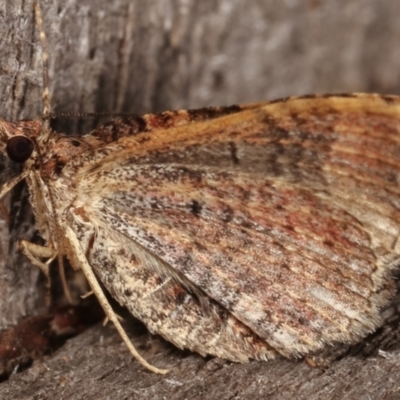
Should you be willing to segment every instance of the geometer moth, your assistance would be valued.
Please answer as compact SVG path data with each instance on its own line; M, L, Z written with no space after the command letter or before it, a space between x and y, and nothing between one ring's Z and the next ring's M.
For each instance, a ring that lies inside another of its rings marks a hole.
M47 275L50 260L67 257L75 270L82 270L105 312L135 357L150 370L160 373L166 372L150 365L136 352L104 295L98 281L153 333L159 334L178 347L239 362L255 359L266 360L279 355L294 357L311 353L335 342L355 343L381 324L380 310L395 293L391 272L399 263L400 189L400 97L359 94L297 97L250 105L167 112L122 118L100 126L86 136L68 136L52 131L49 126L50 100L45 91L43 119L13 122L0 120L0 147L13 161L25 164L23 173L0 189L0 198L24 178L27 183L38 229L46 242L45 248L23 241L20 246L25 255ZM38 23L41 27L40 10L36 6Z

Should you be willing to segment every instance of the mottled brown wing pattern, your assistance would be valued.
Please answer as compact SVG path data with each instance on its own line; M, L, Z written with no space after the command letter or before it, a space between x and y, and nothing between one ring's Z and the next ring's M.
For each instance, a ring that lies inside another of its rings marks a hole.
M251 106L149 115L106 124L80 140L76 157L67 157L72 139L58 137L43 168L62 211L63 222L73 228L91 265L108 290L152 331L181 347L238 361L270 358L277 352L286 356L304 354L336 341L353 342L380 325L379 311L393 294L394 286L390 275L399 260L400 100L396 97L370 94L295 98Z

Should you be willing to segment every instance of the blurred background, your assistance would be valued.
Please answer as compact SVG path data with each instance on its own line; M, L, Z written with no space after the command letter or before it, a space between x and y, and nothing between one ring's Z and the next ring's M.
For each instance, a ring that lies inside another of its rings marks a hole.
M344 2L339 0L283 0L278 2L270 0L115 0L111 1L99 0L42 0L41 4L49 46L51 85L54 110L60 112L98 111L142 113L170 109L252 102L308 93L367 91L371 92L398 93L400 88L400 54L398 50L400 35L400 2L393 0L353 0ZM38 36L33 26L32 1L1 1L0 79L1 115L9 118L34 117L40 113L41 63Z

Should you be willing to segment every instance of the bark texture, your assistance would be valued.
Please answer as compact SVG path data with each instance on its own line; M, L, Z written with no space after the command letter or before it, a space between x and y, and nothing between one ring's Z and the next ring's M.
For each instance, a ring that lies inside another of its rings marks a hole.
M223 0L188 1L184 0L42 0L41 4L48 43L50 82L53 111L59 113L100 112L126 112L135 113L251 102L307 93L371 91L395 94L400 92L399 22L400 4L397 0L354 0L350 2L309 0L272 1L258 0L241 1ZM1 399L81 399L170 398L269 399L400 398L398 391L400 352L397 346L397 329L394 323L364 343L364 347L350 350L325 370L309 368L304 362L278 361L240 365L181 352L156 339L149 344L147 334L130 333L149 361L160 366L173 368L168 376L158 376L146 373L130 356L112 327L96 327L71 340L55 354L35 361L31 367L0 384ZM33 2L29 0L0 0L0 116L11 120L41 116L42 70L41 48L33 16ZM27 200L25 186L21 184L3 200L9 211L0 220L0 326L5 327L14 324L26 315L45 313L43 283L38 273L17 251L17 239L26 238L37 240ZM58 131L87 133L97 121L74 118L57 120ZM17 167L0 158L0 185L17 173ZM379 353L377 345L386 350Z

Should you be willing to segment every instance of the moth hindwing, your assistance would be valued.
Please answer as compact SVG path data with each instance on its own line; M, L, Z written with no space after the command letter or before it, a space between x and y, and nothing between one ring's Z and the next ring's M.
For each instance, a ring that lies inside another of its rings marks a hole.
M391 271L399 262L400 195L398 185L400 174L400 97L354 94L325 96L307 96L251 105L168 112L119 119L99 127L86 136L67 136L50 130L47 121L49 106L42 120L12 122L0 121L0 147L12 160L25 164L22 174L1 189L1 197L23 178L27 183L38 229L48 245L42 248L22 240L21 249L33 263L48 274L48 263L41 260L67 257L74 268L82 270L104 310L135 357L150 370L161 373L166 372L148 364L135 350L104 295L98 281L153 333L159 334L178 347L239 362L251 359L267 360L276 356L294 357L316 351L333 342L356 342L381 324L380 310L394 294L394 287Z

